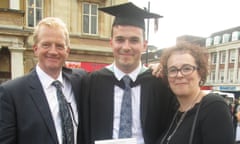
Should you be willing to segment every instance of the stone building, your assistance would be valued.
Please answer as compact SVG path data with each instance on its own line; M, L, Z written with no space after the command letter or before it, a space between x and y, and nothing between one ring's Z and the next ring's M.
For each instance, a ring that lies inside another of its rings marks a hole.
M210 37L206 38L206 48L207 48L210 55L209 61L210 65L210 70L211 68L210 74L207 80L207 84L205 84L209 86L214 90L215 90L234 93L237 98L240 96L240 60L239 55L240 57L240 26L216 32L210 35Z
M1 0L0 3L0 83L7 80L21 76L27 73L35 66L37 62L32 50L33 43L32 38L33 28L42 18L52 16L61 18L67 25L70 32L71 52L68 60L66 64L68 66L85 68L90 71L99 68L112 62L113 58L111 50L109 46L109 40L111 32L111 26L113 18L97 10L100 7L109 6L125 2L128 0L66 0L62 1L56 0Z

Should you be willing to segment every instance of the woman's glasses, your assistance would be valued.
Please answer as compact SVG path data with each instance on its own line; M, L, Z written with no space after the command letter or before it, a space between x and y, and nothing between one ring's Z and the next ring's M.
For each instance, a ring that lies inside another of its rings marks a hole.
M181 68L177 69L179 68L172 66L174 67L170 67L167 71L167 76L171 78L175 78L177 76L178 72L182 72L180 73L184 76L187 76L193 73L194 70L198 69L197 67L189 64L187 64L183 65Z

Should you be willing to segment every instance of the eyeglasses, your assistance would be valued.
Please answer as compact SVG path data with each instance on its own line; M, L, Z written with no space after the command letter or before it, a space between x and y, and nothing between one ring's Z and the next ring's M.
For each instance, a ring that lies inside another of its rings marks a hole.
M187 76L193 73L193 71L198 69L197 67L192 65L186 64L184 65L179 69L176 67L172 67L167 70L167 73L168 77L173 78L177 76L178 72L182 72L180 73L184 76Z

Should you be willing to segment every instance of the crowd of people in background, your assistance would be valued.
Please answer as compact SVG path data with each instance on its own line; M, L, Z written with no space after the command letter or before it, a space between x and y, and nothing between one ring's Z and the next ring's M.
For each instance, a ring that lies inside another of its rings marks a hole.
M234 101L229 102L229 107L231 111L232 115L234 128L234 132L236 144L240 144L240 98L237 98L233 100Z

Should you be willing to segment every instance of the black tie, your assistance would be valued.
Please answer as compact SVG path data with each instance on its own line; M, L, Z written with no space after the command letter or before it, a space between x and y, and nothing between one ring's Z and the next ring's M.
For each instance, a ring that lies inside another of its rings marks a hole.
M62 130L63 134L62 133L63 144L74 144L74 134L73 125L69 108L68 109L68 104L66 100L64 95L63 94L61 87L61 85L60 81L57 80L52 83L56 88L57 90L57 96L59 105L61 121Z
M121 105L120 121L119 130L119 138L130 138L132 135L132 107L131 102L132 104L131 97L131 89L130 84L131 80L129 76L128 77L127 75L123 77L123 79L125 86L124 92Z

